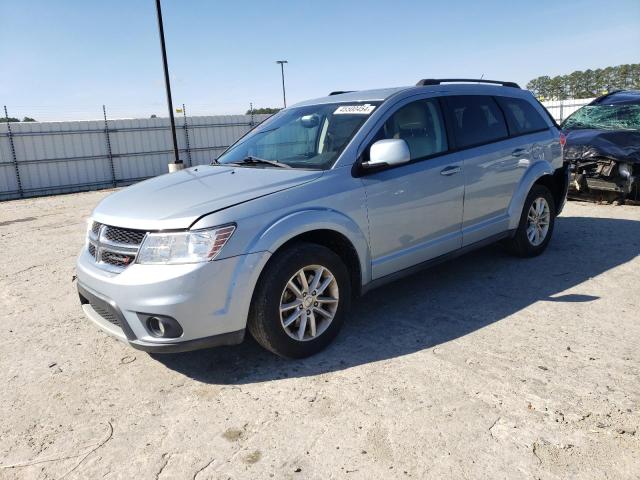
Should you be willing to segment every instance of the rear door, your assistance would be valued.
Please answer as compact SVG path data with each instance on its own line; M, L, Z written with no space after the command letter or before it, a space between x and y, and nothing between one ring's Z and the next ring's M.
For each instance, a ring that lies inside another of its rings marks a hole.
M366 175L362 179L366 193L372 261L372 278L376 279L412 266L459 248L461 244L461 229L464 184L461 164L458 154L449 154L447 133L438 100L431 98L406 103L397 107L386 119L369 145L380 139L400 138L407 142L411 155L411 162Z
M511 138L505 117L499 104L493 97L485 95L446 96L448 118L455 141L456 150L462 155L465 187L462 227L463 247L508 230L508 217L507 210L516 187L529 164L527 160L531 152L530 145L524 144L521 139Z

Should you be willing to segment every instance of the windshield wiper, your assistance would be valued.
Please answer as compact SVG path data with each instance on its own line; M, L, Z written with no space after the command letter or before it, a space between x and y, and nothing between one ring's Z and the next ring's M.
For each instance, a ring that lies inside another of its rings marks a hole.
M235 162L227 163L228 166L234 164L238 165L243 164L265 164L273 166L280 168L292 168L292 167L284 163L273 160L268 160L253 156L248 156L243 159L239 161Z

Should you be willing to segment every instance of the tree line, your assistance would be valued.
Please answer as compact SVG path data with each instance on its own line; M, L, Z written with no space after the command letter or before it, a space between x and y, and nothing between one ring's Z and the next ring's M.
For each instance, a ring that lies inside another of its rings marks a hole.
M254 108L252 111L251 109L247 110L245 114L247 115L256 114L274 114L281 110L280 108L262 107L264 108Z
M19 118L13 117L0 117L0 123L15 122L20 122ZM30 117L26 116L25 116L22 121L23 122L35 122L36 120Z
M540 76L527 83L526 88L534 93L536 97L542 100L557 100L587 98L596 97L615 89L640 89L640 64L625 64L616 66L593 70L575 71L569 74L551 77L547 76Z

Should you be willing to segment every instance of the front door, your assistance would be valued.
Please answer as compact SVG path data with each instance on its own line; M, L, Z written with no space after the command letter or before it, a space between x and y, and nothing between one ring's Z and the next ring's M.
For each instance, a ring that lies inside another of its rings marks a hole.
M391 114L372 142L387 138L400 138L407 142L411 155L409 163L366 175L362 178L366 193L372 261L372 278L376 279L418 264L461 247L461 227L463 208L464 184L463 165L458 153L448 154L448 142L441 111L437 99L423 99L404 105Z

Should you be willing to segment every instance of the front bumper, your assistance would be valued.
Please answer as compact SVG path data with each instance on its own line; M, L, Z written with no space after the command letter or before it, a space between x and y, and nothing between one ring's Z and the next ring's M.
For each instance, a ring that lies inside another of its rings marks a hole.
M106 333L128 343L135 348L151 352L177 352L239 343L243 340L251 298L260 273L269 256L269 252L261 252L204 263L181 265L144 265L134 264L118 274L105 271L96 267L93 259L84 248L76 265L79 292L83 310L89 319ZM158 338L150 332L145 321L149 315L168 316L176 320L183 329L179 338Z

